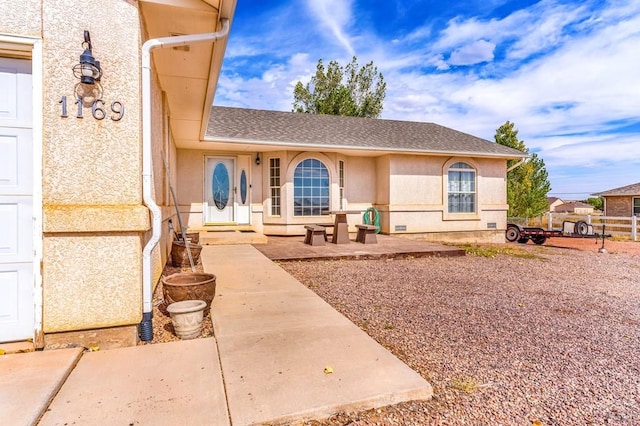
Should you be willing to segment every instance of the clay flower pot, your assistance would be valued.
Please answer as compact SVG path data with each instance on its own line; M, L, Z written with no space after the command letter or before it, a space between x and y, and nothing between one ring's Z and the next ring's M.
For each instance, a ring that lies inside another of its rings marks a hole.
M174 240L172 243L171 256L173 267L190 266L189 254L186 247L186 243L183 241ZM190 242L189 247L194 264L195 265L198 261L200 257L202 246L197 244L194 244Z
M182 272L167 276L162 278L163 294L164 300L167 305L176 302L188 300L202 300L206 303L205 314L210 310L211 303L215 295L216 281L216 276L212 274L193 272Z
M188 232L187 234L186 232L186 237L192 245L193 244L199 244L199 232Z
M169 312L174 329L177 336L182 339L192 339L197 337L201 334L202 328L202 323L204 316L204 310L206 306L206 302L199 300L186 300L170 304L167 308L168 313Z

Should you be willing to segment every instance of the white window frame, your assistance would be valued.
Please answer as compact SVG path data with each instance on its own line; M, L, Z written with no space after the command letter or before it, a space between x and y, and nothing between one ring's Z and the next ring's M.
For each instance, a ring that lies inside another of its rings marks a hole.
M292 215L295 217L317 217L322 216L322 211L325 210L329 211L331 208L331 190L332 178L330 169L324 161L318 158L311 156L299 160L293 168L293 200L295 204L296 192L298 188L296 184L296 172L303 163L307 161L316 161L321 164L326 174L327 184L326 188L324 186L312 185L308 187L303 184L303 188L309 188L314 192L309 196L313 199L322 199L326 198L327 206L321 205L319 213L317 214L304 214L304 208L313 208L313 206L309 207L302 206L302 214L296 214L296 206L292 204ZM323 189L326 189L327 193L326 195L322 194ZM312 178L304 177L303 180L312 179ZM317 195L315 193L317 189Z
M282 213L282 195L281 184L282 176L281 159L278 157L271 157L269 160L269 194L270 204L269 215L273 217L280 217Z

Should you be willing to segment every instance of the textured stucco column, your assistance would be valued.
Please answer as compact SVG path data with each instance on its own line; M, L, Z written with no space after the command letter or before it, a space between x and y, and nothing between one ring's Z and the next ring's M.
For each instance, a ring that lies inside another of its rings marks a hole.
M53 2L44 2L42 9L42 37L44 41L43 146L43 328L45 333L137 324L141 316L141 261L142 237L149 227L148 213L141 200L140 21L136 2L120 0L87 0L81 3L70 0L61 0ZM89 104L82 108L82 118L78 118L78 106L75 102L77 80L71 71L81 55L84 29L90 31L93 56L100 61L104 73L100 83L105 119L96 119ZM68 117L62 117L60 101L64 95L67 100ZM117 119L119 106L110 107L115 100L125 107L121 121Z

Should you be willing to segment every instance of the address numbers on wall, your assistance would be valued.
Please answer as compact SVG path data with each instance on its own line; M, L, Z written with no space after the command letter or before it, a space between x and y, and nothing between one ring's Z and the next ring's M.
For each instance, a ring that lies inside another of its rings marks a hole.
M112 121L119 121L123 118L125 111L125 107L123 103L119 101L113 101L108 108L107 103L101 99L97 99L90 105L91 114L95 120L104 120L108 115ZM75 116L80 119L84 118L84 108L90 109L86 105L86 101L81 98L75 99L75 104L77 107ZM67 102L67 96L62 96L61 100L58 102L61 106L61 117L65 118L68 117Z

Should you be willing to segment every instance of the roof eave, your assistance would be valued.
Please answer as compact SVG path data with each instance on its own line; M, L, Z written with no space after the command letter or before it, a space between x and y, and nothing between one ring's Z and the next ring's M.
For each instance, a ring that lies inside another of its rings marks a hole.
M428 150L382 147L368 147L345 145L332 145L308 143L303 144L287 141L271 141L231 138L214 138L206 135L203 139L204 142L219 143L225 143L243 145L262 145L286 148L311 149L320 149L325 151L338 150L365 151L371 151L385 153L428 154L442 156L448 155L453 156L464 156L488 158L496 158L508 160L512 159L529 158L531 156L524 153L520 155L515 154L513 155L495 153L468 151L450 151Z

